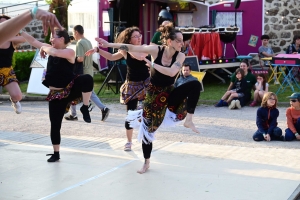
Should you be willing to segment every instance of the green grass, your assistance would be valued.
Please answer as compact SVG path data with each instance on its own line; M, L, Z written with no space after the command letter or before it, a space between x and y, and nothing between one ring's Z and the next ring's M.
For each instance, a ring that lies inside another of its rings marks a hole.
M217 80L209 76L204 78L204 83L203 81L204 88L204 92L201 92L200 100L207 101L216 102L220 99L227 89L230 81L228 77L225 84L221 83ZM119 100L119 94L115 94L111 89L107 88L105 85L101 92L98 96L100 97L106 101L110 102L110 101L114 102ZM100 74L96 74L94 77L94 90L97 94L99 90L105 78L106 77ZM280 93L278 94L278 98L279 102L288 102L287 96L290 96L293 92L288 86L284 92L285 93ZM21 90L23 94L25 94L29 96L39 96L41 95L33 94L27 94L26 92L28 84L28 82L21 82L20 85ZM274 85L272 81L270 84L269 91L276 93L279 87L279 85ZM294 87L297 92L299 92L299 90L298 89ZM113 85L112 85L113 89L117 88ZM4 89L2 93L7 93Z

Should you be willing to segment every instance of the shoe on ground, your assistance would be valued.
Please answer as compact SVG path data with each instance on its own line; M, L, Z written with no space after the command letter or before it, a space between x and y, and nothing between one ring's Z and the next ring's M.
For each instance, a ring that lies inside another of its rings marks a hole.
M132 142L131 144L131 142L127 142L124 147L124 151L131 151Z
M14 109L14 111L18 114L20 114L22 112L22 108L20 102L19 101L15 102L12 101L12 99L10 99L12 104L11 105Z
M216 105L215 103L215 107L222 107L223 105L223 100L220 100Z
M60 157L54 154L48 154L45 156L52 156L46 161L50 162L54 162L59 161Z
M258 102L254 101L248 106L254 107L258 104L256 103Z
M229 102L223 101L223 106L226 106L224 107L229 106L228 103Z
M100 121L105 121L108 117L110 110L109 108L105 107L102 111L102 120Z
M77 118L79 117L70 115L68 116L63 117L67 120L72 121L76 121L79 119Z
M227 107L230 109L234 109L236 105L235 106L235 101L237 100L232 100L229 106Z
M88 123L91 123L91 120L88 108L89 107L85 105L81 105L83 106L80 108L80 110L83 116L84 121Z
M241 105L239 100L235 100L235 107L239 109L241 109Z

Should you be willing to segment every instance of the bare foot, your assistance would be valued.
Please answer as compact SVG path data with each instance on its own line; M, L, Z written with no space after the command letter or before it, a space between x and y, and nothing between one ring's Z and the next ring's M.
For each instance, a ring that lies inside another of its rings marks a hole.
M197 133L199 133L201 132L197 130L193 122L191 121L185 121L184 124L185 127L188 128L193 129L191 130Z
M150 166L150 162L146 162L142 165L144 166L139 170L136 172L142 174L146 172L149 168Z

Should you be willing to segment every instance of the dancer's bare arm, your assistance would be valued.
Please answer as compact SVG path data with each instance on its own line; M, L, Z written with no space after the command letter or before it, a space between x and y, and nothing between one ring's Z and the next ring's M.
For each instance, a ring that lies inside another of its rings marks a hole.
M43 58L44 53L45 53L52 56L56 57L65 58L71 63L75 63L75 51L72 49L67 49L69 48L63 49L57 49L50 46L42 46L40 49L40 53Z
M183 61L184 63L185 56L184 54L180 52L177 56L176 60L170 68L166 67L153 63L152 63L147 59L146 58L144 59L147 63L147 66L151 68L154 68L161 73L171 77L173 77L178 73L181 68Z
M13 18L3 22L0 25L0 36L1 34L0 40L0 44L10 40L10 38L11 38L18 34L20 30L28 24L32 19L31 10L29 10ZM44 10L38 9L37 8L35 15L36 19L41 20L43 21L43 25L44 35L48 35L48 27L49 29L49 26L54 33L54 27L58 27L58 28L62 29L61 25L59 23L54 14Z
M47 46L51 47L51 45L46 43L43 43L39 41L27 33L25 32L20 33L20 35L31 45L37 48L38 49L39 49L43 46Z
M112 54L99 48L95 47L94 49L91 49L86 52L85 55L88 56L92 55L94 53L99 53L100 55L108 60L113 61L121 59L123 56L121 52L119 52Z

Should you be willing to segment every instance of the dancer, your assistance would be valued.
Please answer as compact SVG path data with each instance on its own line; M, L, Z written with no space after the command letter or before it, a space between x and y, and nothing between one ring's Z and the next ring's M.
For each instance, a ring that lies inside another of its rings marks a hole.
M146 172L150 165L150 159L152 148L152 143L156 131L165 119L174 119L176 122L184 119L187 114L189 116L186 118L192 121L192 114L186 112L184 101L187 95L175 97L182 101L182 104L173 112L167 109L168 99L174 87L175 78L179 71L185 58L184 54L180 52L183 42L183 37L182 33L171 26L167 25L159 29L162 33L163 44L166 44L166 46L147 45L143 46L130 45L115 43L109 43L103 39L99 38L96 38L100 46L105 47L119 48L119 49L131 52L131 51L151 54L153 62L150 62L147 58L144 59L151 68L150 74L151 74L150 84L147 88L146 98L144 102L144 108L135 119L142 115L142 121L139 132L138 139L142 141L142 145L145 162L142 168L137 172L142 174ZM184 89L187 94L192 88L188 86L194 81L184 84ZM132 121L131 116L137 114L133 111L128 113L127 119ZM196 101L188 101L191 99L188 99L187 104ZM190 105L187 107L196 107L196 105ZM193 122L189 125L194 127ZM167 117L165 117L166 109L167 111ZM184 111L181 113L176 111Z
M43 84L51 90L46 98L49 102L49 116L51 124L51 131L50 133L54 151L54 154L46 154L51 156L48 160L48 162L55 162L59 160L60 156L59 152L61 139L60 132L63 117L68 103L82 97L83 103L82 107L80 109L83 115L84 122L90 123L91 119L89 114L88 107L91 94L93 87L93 79L89 74L81 75L75 75L73 71L75 64L75 51L66 47L70 41L67 31L63 30L57 30L55 34L50 38L51 45L40 42L26 33L21 33L22 36L33 46L39 49L42 57L49 55L48 59L46 75Z
M107 59L111 61L120 60L118 59L124 58L126 59L127 67L127 73L125 83L121 86L120 90L121 96L121 103L126 105L127 111L137 109L138 102L144 100L146 91L145 89L148 85L150 80L149 76L150 76L148 68L145 61L142 59L148 54L142 53L131 52L121 51L116 52L118 53L110 54L110 53L97 48L94 48L87 52L86 55L90 55L96 52ZM116 42L120 43L136 45L137 46L141 45L142 35L140 29L137 27L129 27L122 31L117 38ZM132 141L133 128L129 126L129 122L125 120L125 125L127 140L127 142L124 147L124 151L131 151Z
M265 141L277 140L282 141L284 140L284 136L282 136L282 132L281 128L277 127L277 119L279 115L279 111L277 108L277 96L272 92L266 92L263 97L262 100L261 107L257 109L256 123L258 130L254 133L253 138L254 141L260 141L267 140Z
M2 86L8 91L12 105L12 106L17 114L19 114L22 112L22 108L20 102L19 102L22 98L22 94L19 86L19 82L14 71L12 67L12 64L13 54L18 45L27 41L23 37L17 36L13 36L15 37L12 37L7 41L0 44L0 61L1 59L0 66L0 86ZM0 15L0 24L10 19L10 17L5 15Z
M86 57L85 54L88 50L92 48L92 46L91 42L84 37L84 30L82 26L80 25L75 25L73 29L73 35L75 39L76 41L77 39L76 50L76 64L77 74L88 74L92 76L92 78L94 74L93 69L93 62L92 57ZM109 115L110 109L103 105L101 101L94 91L93 89L91 96L91 101L100 109L102 113L102 117L101 121L105 121ZM71 110L69 115L64 117L67 120L73 121L77 121L78 119L76 112L76 105L72 105L70 106Z
M41 20L43 23L43 27L44 35L47 35L49 27L50 27L52 34L55 26L56 27L62 30L62 27L54 14L44 10L38 9L38 7L35 7L11 19L5 23L0 23L0 36L1 34L0 41L0 45L5 42L9 41L11 37L13 37L18 34L21 29L27 25L30 21L34 19Z

